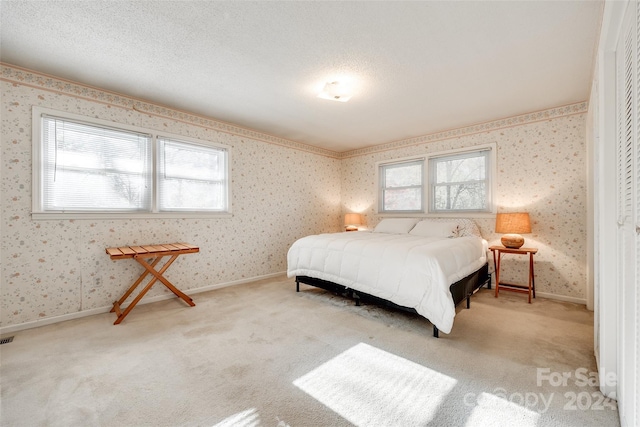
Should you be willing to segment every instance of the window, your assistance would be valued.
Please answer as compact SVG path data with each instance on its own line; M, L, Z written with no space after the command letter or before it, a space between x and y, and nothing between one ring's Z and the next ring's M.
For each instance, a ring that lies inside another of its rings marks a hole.
M379 184L378 213L457 213L489 213L494 211L492 197L494 184L492 178L495 172L495 143L469 149L435 153L424 158L401 159L393 162L378 162L378 180Z
M475 212L491 212L491 193L489 183L490 157L490 150L477 151L429 158L430 181L430 212L460 212L464 211Z
M422 159L412 161L388 164L380 164L379 169L381 183L380 188L380 212L402 212L406 213L417 212L423 212L423 179L424 161Z
M42 210L47 211L82 210L87 211L126 211L147 210L151 209L151 195L146 189L150 187L152 162L151 153L151 135L125 131L80 123L43 115L42 120Z
M167 134L155 134L152 130L129 126L34 107L34 185L33 211L35 219L58 215L80 217L93 215L114 217L140 215L144 216L177 213L229 213L229 147Z
M226 203L226 173L225 150L182 142L165 138L160 138L160 156L158 182L159 192L159 209L163 211L191 210L214 211L221 211L225 209Z

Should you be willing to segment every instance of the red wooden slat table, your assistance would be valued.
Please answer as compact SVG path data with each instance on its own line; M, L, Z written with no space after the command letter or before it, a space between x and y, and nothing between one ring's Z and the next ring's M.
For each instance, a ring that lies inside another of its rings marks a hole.
M192 299L177 288L163 276L164 273L179 255L194 253L199 252L199 247L185 243L172 243L169 244L133 246L129 246L106 248L106 252L112 260L116 260L133 258L135 260L145 268L145 270L120 299L114 302L111 312L116 312L117 318L113 325L119 324L129 313L155 283L159 280L171 291L191 306L196 306ZM124 302L144 279L150 273L153 277L149 282L129 305L122 311L121 306ZM160 270L156 270L155 267L164 256L170 256L169 260L164 264ZM153 259L150 265L145 259Z

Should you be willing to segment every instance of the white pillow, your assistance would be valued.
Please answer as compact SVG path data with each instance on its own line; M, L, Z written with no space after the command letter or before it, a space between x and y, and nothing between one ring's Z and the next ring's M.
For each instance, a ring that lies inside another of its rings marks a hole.
M373 231L379 233L405 234L409 232L415 225L419 220L418 218L388 218L380 221Z
M478 227L474 220L467 218L429 218L429 221L438 222L455 222L458 226L458 230L457 237L475 236L482 238L482 236Z
M455 222L441 222L426 220L424 220L417 223L413 229L408 234L425 237L458 237L458 224Z

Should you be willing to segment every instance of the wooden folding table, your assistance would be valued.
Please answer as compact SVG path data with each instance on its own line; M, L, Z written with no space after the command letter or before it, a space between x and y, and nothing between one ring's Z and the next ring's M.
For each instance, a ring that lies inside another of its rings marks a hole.
M156 282L159 280L171 291L191 306L196 306L192 299L177 288L163 276L165 272L176 259L179 255L199 252L199 247L184 243L172 243L172 244L129 246L107 248L106 252L112 260L126 259L131 258L135 260L145 268L145 270L120 299L114 302L111 312L115 312L117 316L114 325L119 324L129 313ZM144 279L149 273L153 276L149 282L128 306L122 311L121 306L124 302ZM165 255L170 257L158 271L155 267ZM154 259L150 264L145 259Z
M508 248L499 245L495 245L488 248L492 251L494 260L494 269L496 277L495 297L498 297L500 289L517 292L528 293L528 302L532 303L532 295L534 299L535 297L534 255L539 250L536 248L527 248L523 247L519 248ZM523 285L503 282L500 280L501 270L501 259L504 254L529 255L529 276L527 285Z

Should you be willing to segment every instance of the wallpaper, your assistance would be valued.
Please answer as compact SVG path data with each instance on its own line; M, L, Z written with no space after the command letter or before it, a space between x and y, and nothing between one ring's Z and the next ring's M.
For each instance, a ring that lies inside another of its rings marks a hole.
M214 129L201 123L141 112L128 107L124 96L105 101L106 94L89 89L79 96L56 80L46 79L37 84L24 84L24 80L5 78L1 83L2 102L1 209L1 269L0 326L17 325L51 317L111 306L141 273L142 267L132 260L112 261L105 252L105 247L185 241L200 247L200 253L180 256L165 274L182 292L285 271L287 249L297 238L314 233L339 231L341 226L340 185L340 160L322 155ZM232 147L232 217L208 219L62 220L32 220L31 215L31 125L33 104L116 122L163 130L170 133L222 143ZM159 281L146 295L153 296L169 292Z
M382 217L376 215L377 190L375 162L491 143L497 143L497 199L498 212L529 212L532 223L532 233L523 235L526 247L535 247L540 250L534 257L536 291L581 300L586 299L586 170L585 125L586 113L568 110L570 114L532 123L518 124L494 130L441 139L390 150L342 159L342 204L345 212L360 212L364 214L366 226L373 229ZM526 283L528 278L528 257L516 255L504 255L501 277L505 282ZM494 218L485 217L474 218L484 238L491 244L500 244L500 236L494 232Z
M150 103L17 68L3 66L0 87L2 98L2 133L0 203L1 264L0 287L0 328L111 306L141 273L141 267L132 260L113 261L105 254L105 247L182 241L200 246L200 253L181 256L165 274L184 292L285 271L287 250L296 239L306 235L341 230L344 212L363 212L366 226L373 227L381 219L375 213L377 188L374 162L492 142L498 146L498 205L500 211L529 210L534 233L525 235L526 245L540 248L536 258L536 287L539 292L581 300L585 298L586 242L585 135L585 107L581 104L388 144L381 147L340 154L318 149ZM31 220L31 124L34 105L231 145L232 216L225 218L191 219ZM505 260L503 278L516 281L526 280L527 265L523 257ZM500 237L493 232L493 218L476 218L483 236L491 243L497 243ZM155 296L169 293L160 283L146 295Z

